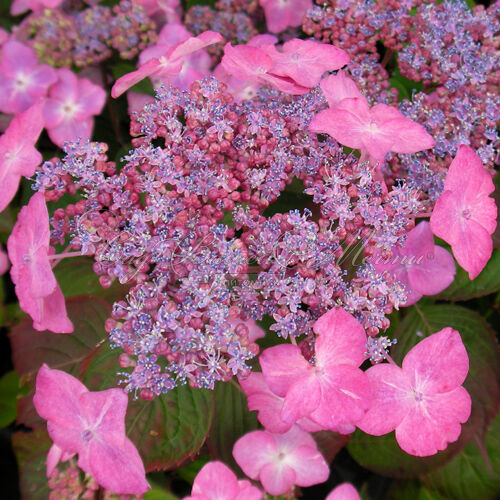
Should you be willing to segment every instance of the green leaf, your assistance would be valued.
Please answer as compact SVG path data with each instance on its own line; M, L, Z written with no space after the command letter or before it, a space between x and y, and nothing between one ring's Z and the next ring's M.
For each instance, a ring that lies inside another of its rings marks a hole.
M11 206L7 206L0 214L0 233L10 233L14 224L14 218L12 212Z
M400 101L404 99L408 99L408 100L412 97L408 91L408 90L403 82L397 77L393 77L389 78L389 80L391 88L396 88L398 91L398 100Z
M488 430L485 447L489 463L486 463L483 455L475 442L470 442L461 453L444 467L428 475L421 477L422 481L428 486L453 499L466 500L493 500L499 497L500 489L500 416L497 416Z
M207 6L214 7L216 0L187 0L186 10L187 10L192 7L198 5L203 5Z
M423 88L423 84L409 79L401 74L398 67L393 73L393 74L389 80L392 87L398 89L399 95L398 100L406 99L410 99L414 91L421 91Z
M176 474L185 481L189 483L189 484L193 484L195 478L203 466L207 464L210 460L210 455L205 455L190 463L181 467L176 470Z
M18 462L20 481L19 481L22 498L26 500L47 500L50 492L46 475L46 456L52 443L45 429L39 429L35 431L27 433L23 432L17 432L13 434L12 439L13 448Z
M448 500L447 498L442 496L435 491L427 488L423 484L416 480L398 480L393 483L387 495L387 500Z
M214 403L215 407L214 418L207 443L212 459L221 460L235 471L240 470L232 455L232 450L235 442L243 435L258 428L257 413L249 411L246 397L240 388L231 383L223 382L217 382L214 394Z
M454 281L447 289L435 296L436 299L453 300L462 301L487 295L494 293L500 290L500 249L494 249L492 256L483 270L474 280L470 280L467 272L458 266L456 275Z
M398 477L413 477L430 472L450 461L473 437L482 438L496 412L498 400L500 396L499 379L499 357L498 345L489 326L478 314L461 306L449 305L409 307L408 312L395 333L399 343L392 348L391 355L399 365L405 355L419 340L448 326L459 331L469 356L470 366L469 373L464 385L472 398L472 413L467 423L462 426L462 432L459 440L448 445L447 449L433 456L422 458L409 456L400 449L392 433L379 437L371 436L357 430L348 446L349 452L361 465L382 475Z
M421 474L429 472L441 466L448 461L461 450L461 446L456 443L451 443L445 451L429 457L418 457L412 456L402 451L397 443L393 432L382 436L374 436L366 434L360 430L356 430L351 439L347 444L347 448L351 456L362 466L381 475L402 478L409 478L416 477Z
M54 270L56 278L66 298L80 296L93 296L105 299L110 302L116 300L125 296L127 289L116 280L109 289L101 287L98 277L92 270L93 260L84 256L65 259L58 263Z
M111 72L115 80L126 74L130 73L137 70L136 66L132 64L123 62L119 62L111 67ZM154 90L149 78L145 78L128 90L149 95L154 96Z
M178 497L164 490L154 487L153 488L147 491L144 495L143 500L178 500Z
M147 472L172 468L182 463L185 459L194 457L204 443L211 425L213 413L213 395L212 391L200 389L193 389L188 386L182 386L150 401L139 400L130 402L127 412L127 433L139 450L144 461Z
M60 369L77 377L82 375L82 369L92 356L97 353L107 336L103 324L110 314L110 306L102 300L94 297L77 297L66 300L68 314L73 323L75 329L72 334L56 334L49 332L39 332L33 329L31 318L24 317L19 324L13 328L9 336L13 353L12 357L15 370L22 380L28 382L33 386L36 374L42 363L46 363L52 368ZM20 400L18 407L19 412L18 422L30 427L45 424L35 412L31 401L32 394ZM83 380L88 386L89 390L96 390L103 389L102 385L92 386L84 375ZM103 376L110 373L102 373Z
M0 427L8 426L11 423L16 419L17 411L17 404L18 396L27 394L25 388L20 388L20 378L14 371L10 371L0 378Z

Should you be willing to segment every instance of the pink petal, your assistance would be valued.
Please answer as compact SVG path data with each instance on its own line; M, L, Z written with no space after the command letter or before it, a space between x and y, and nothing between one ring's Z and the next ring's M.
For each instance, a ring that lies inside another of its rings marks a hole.
M461 211L466 210L470 213L468 217L472 220L483 226L489 234L492 234L496 228L497 209L494 200L488 197L495 189L491 176L484 168L480 159L474 151L468 146L462 145L459 148L456 156L452 162L448 171L445 183L445 191L452 191L460 201L457 205Z
M296 477L294 483L300 486L306 487L325 482L328 479L330 472L329 468L323 456L317 449L315 442L313 446L300 446L288 454L286 458L286 463L294 469Z
M273 462L277 454L277 447L275 439L271 433L264 431L254 431L246 434L237 440L233 448L233 457L246 475L254 480L258 479L261 469L267 464Z
M205 31L196 37L192 37L177 45L169 55L169 59L173 61L185 57L185 56L208 46L222 41L223 37L219 33L211 31Z
M232 46L229 42L224 47L224 55L221 62L221 67L229 74L243 81L252 80L265 73L270 70L272 63L271 59L261 48L245 45Z
M54 443L49 450L46 461L46 473L47 477L50 477L52 473L61 459L63 452L63 450L56 445Z
M362 430L368 434L379 436L393 431L402 421L412 408L409 396L412 392L411 386L408 377L401 368L387 363L371 366L365 373L370 383L372 392L372 399L370 407L362 419L356 425Z
M363 96L355 83L351 78L347 77L343 70L339 70L336 75L331 75L321 80L320 86L327 100L330 107L336 107L343 99L350 98L355 98L359 97L362 98Z
M293 423L282 422L281 415L281 411L284 403L284 399L274 394L269 388L266 383L262 373L252 372L248 378L239 381L247 397L248 410L253 411L258 411L258 420L266 429L274 433L282 433L288 431Z
M260 47L266 45L274 45L278 42L278 38L276 36L268 34L258 34L260 35L256 35L248 41L247 45L249 46Z
M4 209L11 200L17 190L20 175L29 176L34 174L35 169L42 160L42 156L34 147L43 128L43 121L42 112L43 102L38 102L25 111L15 116L6 131L0 138L0 212Z
M296 478L296 474L293 468L292 468L285 463L280 463L272 462L266 464L262 469L259 475L259 479L266 492L275 496L283 494L290 490L295 483Z
M29 47L15 40L10 40L2 46L0 69L3 72L10 75L14 75L19 72L28 73L38 64L38 61L34 51Z
M122 76L116 81L111 90L111 95L114 99L118 97L130 88L145 78L154 74L161 68L161 62L155 58L148 61L135 71Z
M364 122L356 115L344 109L332 108L320 112L310 121L309 129L311 132L322 133L326 133L335 139L340 143L351 148L358 149L363 147ZM353 101L356 99L344 99L340 104L346 101Z
M362 500L358 493L356 489L349 483L343 483L336 487L326 498L326 500Z
M490 174L485 169L480 159L473 149L465 145L461 145L458 149L457 153L450 165L445 181L444 189L459 193L463 193L466 198L474 198L477 196L487 196L493 192L495 187Z
M451 254L446 250L438 246L435 246L433 255L426 258L419 263L412 266L408 269L408 274L410 282L413 288L425 295L434 295L444 290L453 282L456 270L455 263Z
M164 25L159 34L157 41L158 45L173 46L181 42L186 40L191 37L191 33L181 24L177 23L169 23Z
M286 395L281 413L281 419L285 422L292 424L301 418L308 416L317 409L321 398L321 388L318 380L314 373L310 374L301 378L291 385Z
M302 430L298 426L293 426L287 433L275 434L273 436L275 440L279 453L286 455L290 454L294 450L300 447L305 446L313 448L316 448L316 443L313 437L309 433Z
M127 92L128 110L129 114L142 111L145 105L152 103L155 99L151 96L146 94L138 93L131 91Z
M33 398L33 402L37 412L41 417L52 422L56 425L66 428L71 428L82 429L82 424L80 418L80 408L78 400L81 394L88 392L87 388L79 381L74 377L62 371L54 369L50 369L45 363L39 369L36 380L36 390Z
M93 118L88 118L84 120L79 120L75 118L71 118L65 120L58 125L52 128L47 125L47 131L51 141L60 147L63 147L64 143L68 141L75 141L79 139L85 140L91 138L94 122Z
M460 239L462 230L458 215L461 211L461 203L459 198L451 191L445 191L439 198L436 203L430 219L431 230L434 234L448 243L452 246Z
M270 32L275 33L279 33L286 29L289 26L298 26L302 23L302 19L307 10L308 9L312 8L312 0L296 0L292 2L284 2L281 0L260 0L260 4L264 9L267 27Z
M345 427L350 428L351 433L354 429L354 425L363 418L371 403L371 387L366 374L357 368L349 365L336 365L324 368L319 378L321 386L322 396L319 406L309 417L327 429L344 433Z
M232 500L236 498L240 490L236 476L227 466L220 462L209 462L203 466L197 475L193 483L192 495L203 495L209 499L228 500Z
M321 368L325 368L334 364L348 364L356 367L360 365L364 362L365 358L364 354L366 341L366 334L361 324L350 314L341 308L337 307L327 312L316 321L313 327L314 332L319 336L316 341L316 365Z
M14 173L0 170L0 213L7 207L14 197L18 189L20 182L21 176ZM0 165L0 169L2 168Z
M261 491L256 487L251 484L249 480L239 480L238 483L240 490L238 494L234 500L261 500L263 495L262 491Z
M16 16L25 12L30 9L30 4L29 0L14 0L11 5L10 12L12 15Z
M459 333L448 327L426 338L413 347L404 358L402 368L409 378L414 388L426 395L447 392L454 389L463 383L467 375L469 367L468 355Z
M383 126L387 133L393 133L393 143L390 150L397 153L404 153L409 154L424 150L433 148L435 144L433 139L423 126L403 117L383 122Z
M114 388L103 391L82 393L79 397L79 403L81 410L82 420L87 423L96 437L109 443L118 446L122 444L125 437L125 417L128 401L128 397L122 389Z
M57 284L48 258L50 234L48 213L43 193L36 193L31 198L27 206L23 207L18 215L18 219L8 240L8 248L9 258L12 263L11 276L16 286L16 292L20 301L43 298L53 292Z
M460 238L452 246L453 254L461 267L467 271L471 280L475 279L484 268L492 255L493 247L492 237L484 227L473 220L469 220L461 223L460 230Z
M97 439L91 439L85 451L80 455L78 464L84 471L89 473L97 482L100 485L118 494L139 495L145 493L150 487L146 480L144 466L141 458L134 444L126 437L121 447L116 447L111 445L105 441L101 441Z
M471 407L471 400L469 395L463 387L458 387L453 391L424 398L405 418L396 430L396 439L403 450L411 455L422 456L432 455L446 448L448 443L456 441L460 435L461 429L460 423L466 422L470 415Z
M48 330L54 333L60 333L64 334L73 332L74 328L67 314L64 297L58 284L53 292L49 295L37 300L37 305L29 304L30 311L25 309L21 303L21 308L33 318L33 327L40 331Z
M413 258L410 264L414 263L416 259L429 256L433 254L435 248L433 235L428 221L423 221L418 224L407 234L407 238L403 246L400 250L402 254Z
M279 396L285 396L290 386L296 381L305 378L313 369L311 365L305 360L297 346L283 344L266 349L262 352L259 358L265 380L272 392Z
M281 76L288 76L298 84L305 87L311 88L318 84L323 74L327 71L337 70L349 62L349 57L344 51L334 46L309 40L301 40L296 38L286 42L283 46L283 53L277 52L273 58L272 73Z
M58 80L57 72L49 66L44 64L36 67L30 75L31 83L27 90L28 94L35 100L42 98L46 95L48 88Z
M65 68L63 68L58 70L57 74L58 80L56 84L52 86L49 93L49 97L63 103L76 103L78 100L79 89L78 88L78 78L76 74L70 70Z
M67 453L73 455L81 452L82 446L84 442L82 439L82 428L76 425L70 426L62 426L54 424L50 419L47 423L47 430L50 437L56 445Z
M106 93L100 86L93 84L90 80L84 79L80 79L78 83L78 93L79 91L78 100L79 109L75 114L75 118L83 120L91 116L98 115L100 114L106 101Z
M288 77L284 77L276 76L272 74L268 73L268 74L259 75L258 79L264 83L268 83L279 90L285 93L292 95L302 95L308 92L309 89L298 84Z

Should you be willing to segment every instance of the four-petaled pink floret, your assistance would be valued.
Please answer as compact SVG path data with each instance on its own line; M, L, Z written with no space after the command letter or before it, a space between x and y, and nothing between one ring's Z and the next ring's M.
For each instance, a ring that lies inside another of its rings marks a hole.
M286 493L295 485L306 487L326 481L329 475L329 468L311 435L294 425L288 432L281 434L276 434L266 431L254 431L246 434L236 441L233 450L233 455L236 461L246 475L252 479L260 481L266 492L272 495L280 495Z
M488 196L494 191L495 187L490 174L485 170L479 157L469 146L461 145L449 168L444 185L444 191L436 203L430 219L431 228L434 234L444 240L451 245L453 253L460 266L468 272L471 280L478 276L490 258L493 248L492 235L496 228L497 207L493 198Z
M469 360L459 333L451 328L447 327L423 340L410 350L403 360L402 367L386 363L375 365L368 369L366 373L372 387L373 397L371 407L358 425L365 433L379 436L395 430L396 439L401 448L409 454L419 456L432 455L446 448L448 444L457 440L461 431L461 424L468 420L471 410L471 399L468 393L462 386L469 370Z
M53 369L44 364L39 370L36 381L36 390L33 400L37 413L47 421L48 432L54 443L47 458L47 475L51 474L58 462L78 454L78 466L93 477L101 486L118 494L143 494L149 489L142 460L136 448L125 432L125 417L128 401L126 393L121 389L115 388L97 392L90 392L79 380L65 372Z
M9 40L1 47L0 58L0 112L15 114L24 111L46 95L49 88L57 79L56 70L45 64L39 64L34 51L29 47L15 40Z

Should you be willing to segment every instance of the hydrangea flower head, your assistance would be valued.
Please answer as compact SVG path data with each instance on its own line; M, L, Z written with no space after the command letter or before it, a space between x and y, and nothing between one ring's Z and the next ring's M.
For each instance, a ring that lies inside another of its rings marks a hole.
M316 443L309 433L305 432L294 426L285 434L273 434L267 431L253 431L241 437L235 444L233 450L233 455L236 461L246 475L252 479L260 481L266 492L272 495L280 495L286 493L295 485L306 487L326 481L329 475L329 468L320 452L318 451Z
M51 369L45 363L39 370L36 381L36 390L33 400L36 410L41 417L48 421L47 428L56 448L51 449L48 459L48 472L55 467L58 458L67 458L78 453L78 466L93 477L101 486L119 494L143 494L150 488L145 477L144 466L137 450L125 433L125 415L128 402L128 398L123 390L115 388L97 392L90 392L80 381L63 371Z
M431 228L434 234L450 244L454 255L461 267L468 271L471 280L477 277L488 261L492 254L493 246L491 234L495 231L496 227L497 208L494 199L489 196L495 189L491 176L484 168L479 158L472 148L462 144L458 150L457 154L450 166L445 180L444 191L437 201L430 219Z
M448 443L456 441L461 433L461 423L466 422L470 415L471 407L471 399L468 393L461 385L467 376L469 365L467 353L458 332L448 327L423 340L410 350L404 359L401 368L393 364L384 363L372 366L366 373L373 389L373 398L371 407L358 425L360 429L369 434L379 436L395 430L397 442L406 453L418 456L430 456L446 448Z

